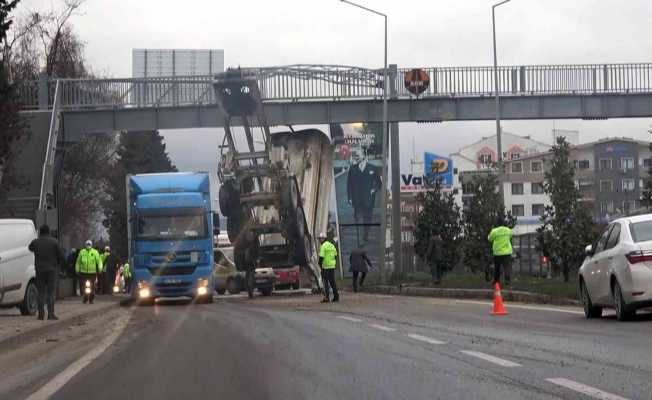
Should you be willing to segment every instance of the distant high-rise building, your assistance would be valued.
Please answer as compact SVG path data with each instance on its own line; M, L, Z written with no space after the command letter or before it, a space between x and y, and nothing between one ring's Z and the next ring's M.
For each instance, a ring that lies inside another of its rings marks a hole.
M203 75L210 75L224 71L224 49L132 49L132 75L134 78L155 77L190 76Z

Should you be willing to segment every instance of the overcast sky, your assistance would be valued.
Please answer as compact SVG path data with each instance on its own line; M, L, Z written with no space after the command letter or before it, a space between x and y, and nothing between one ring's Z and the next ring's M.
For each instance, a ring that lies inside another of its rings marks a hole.
M72 20L77 33L85 41L87 60L95 72L105 76L128 77L131 73L131 48L224 48L226 66L260 66L305 63L353 65L376 68L382 66L383 27L381 18L335 0L243 0L233 1L185 0L88 0L79 15ZM499 63L504 65L639 62L652 62L652 0L513 0L497 9L497 34ZM389 61L402 67L488 65L492 64L491 6L496 1L480 0L423 0L419 1L359 0L364 4L389 15ZM448 154L465 144L495 133L495 124L487 122L427 124L401 124L402 166L409 166L413 137L419 144L418 149ZM214 169L219 131L201 130L196 132L166 132L169 149L176 163L183 169ZM557 128L580 130L582 142L609 136L625 136L648 139L649 120L616 120L592 122L572 120L554 122ZM503 129L518 134L528 134L546 142L550 141L553 121L505 121ZM48 8L58 4L58 0L22 0L19 10Z

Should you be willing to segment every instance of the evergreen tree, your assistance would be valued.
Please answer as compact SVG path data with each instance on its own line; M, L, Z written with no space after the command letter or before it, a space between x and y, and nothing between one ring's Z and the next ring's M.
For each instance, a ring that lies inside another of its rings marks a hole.
M14 89L9 79L9 66L3 57L0 61L0 204L2 204L0 212L5 213L5 209L6 204L3 200L9 189L19 183L18 178L11 167L11 161L16 149L16 143L25 133L24 127L19 115L19 111L18 106L14 100ZM6 44L6 35L13 22L11 17L11 13L18 3L18 0L0 0L0 49L4 48Z
M415 249L416 253L429 264L434 283L438 283L445 273L453 269L460 259L460 250L459 245L461 240L462 228L460 222L460 208L456 203L452 192L443 192L440 181L435 181L432 190L420 195L419 201L422 207L417 219Z
M487 278L490 279L490 266L493 262L491 246L487 239L489 233L496 225L498 219L502 220L505 226L514 227L516 223L516 218L506 211L497 187L499 183L495 173L489 173L475 175L466 187L465 193L473 194L463 213L463 227L464 237L463 241L465 266L469 267L473 273L483 270Z
M18 4L20 0L0 0L0 45L4 45L6 38L7 31L9 30L13 22L10 14L13 10Z
M168 172L176 172L176 168L172 163L167 153L163 138L158 132L124 132L120 134L116 160L109 174L107 192L108 198L104 203L104 225L108 230L112 249L122 260L128 256L127 229L126 175L133 174Z
M552 205L546 207L544 213L541 218L542 226L538 231L538 240L544 254L549 254L553 263L561 267L565 281L569 280L571 266L579 266L584 258L584 247L593 241L594 237L593 223L589 209L580 201L581 195L574 182L575 168L569 159L570 153L570 146L564 137L558 137L556 145L552 147L553 157L551 168L545 173L544 191L550 198Z

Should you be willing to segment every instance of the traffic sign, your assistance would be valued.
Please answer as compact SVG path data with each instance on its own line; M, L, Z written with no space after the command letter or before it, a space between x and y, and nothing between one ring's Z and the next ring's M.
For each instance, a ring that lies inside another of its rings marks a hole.
M404 83L405 87L408 91L416 96L418 96L424 92L428 89L430 83L430 79L427 73L422 69L415 68L410 70L405 73L404 78Z

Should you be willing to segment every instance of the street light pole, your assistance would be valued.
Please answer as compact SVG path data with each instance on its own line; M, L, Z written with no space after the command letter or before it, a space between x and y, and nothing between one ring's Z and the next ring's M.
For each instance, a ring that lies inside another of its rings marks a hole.
M347 0L339 0L342 2L383 17L384 19L384 56L383 79L383 103L382 120L383 154L383 162L381 194L381 232L380 255L379 260L381 280L384 282L386 269L385 262L385 257L387 229L387 207L386 203L387 199L388 175L388 144L389 140L388 133L388 40L387 15L369 8ZM394 221L394 223L400 223L400 221ZM401 255L395 254L395 258Z
M494 69L494 83L495 105L496 130L497 150L497 159L501 199L504 206L504 189L502 181L500 181L500 176L502 173L503 164L502 163L503 159L501 129L501 125L500 121L501 117L499 87L498 77L497 60L496 34L495 19L495 9L512 0L504 0L492 6L492 17L493 39Z

